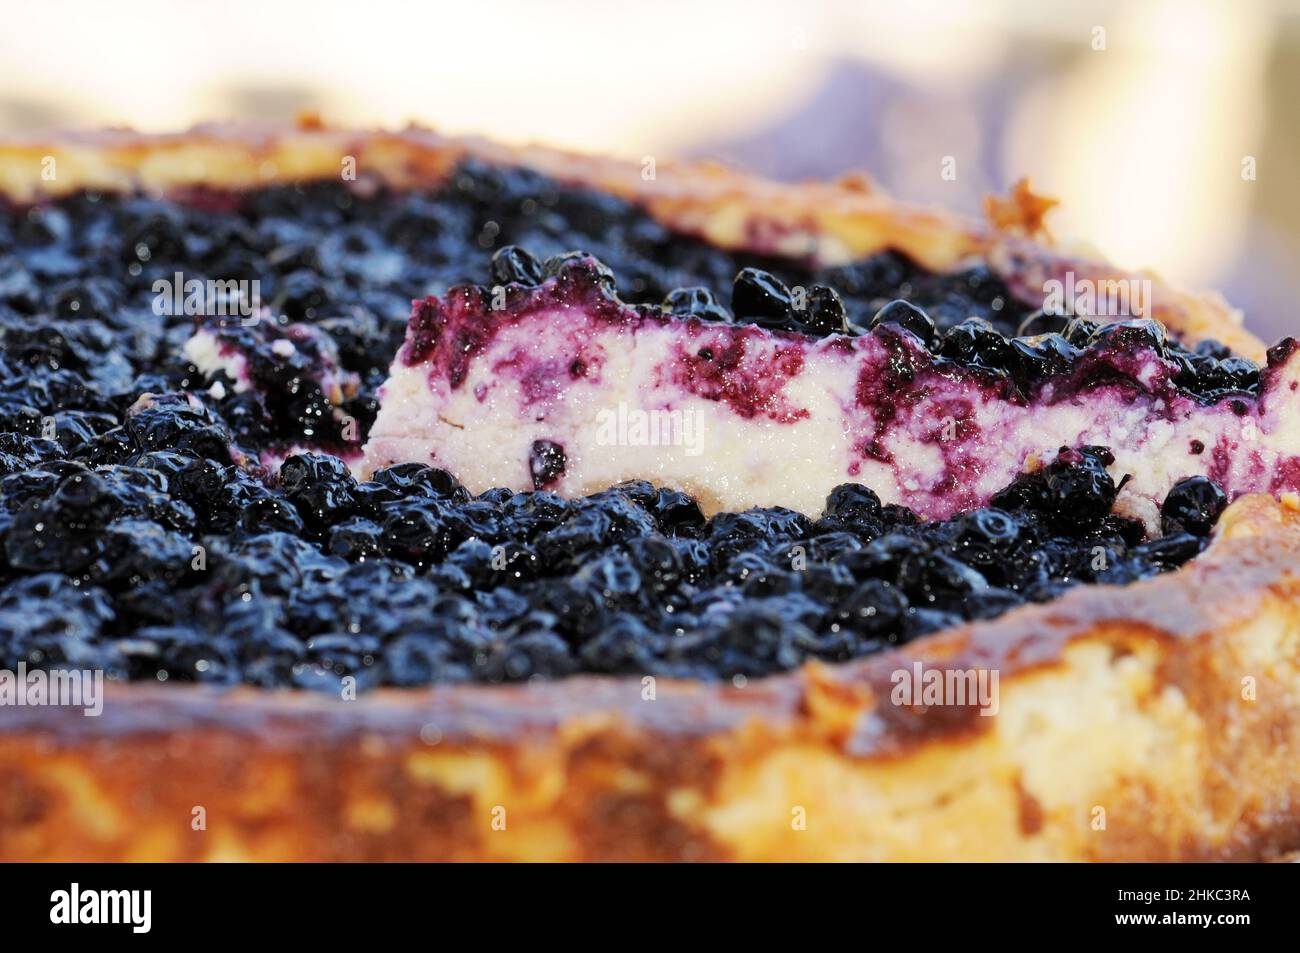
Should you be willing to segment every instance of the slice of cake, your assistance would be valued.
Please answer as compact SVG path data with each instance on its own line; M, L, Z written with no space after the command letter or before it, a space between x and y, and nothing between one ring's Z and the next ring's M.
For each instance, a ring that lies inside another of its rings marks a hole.
M926 517L943 518L987 503L1018 475L1050 462L1061 447L1104 446L1114 455L1121 509L1154 525L1159 504L1177 480L1206 475L1233 497L1249 492L1290 490L1300 486L1300 435L1294 427L1298 370L1290 339L1274 348L1263 371L1241 357L1209 362L1166 337L1165 328L1150 319L1100 325L1081 318L1065 323L1061 332L1009 339L975 318L939 334L925 313L901 300L882 307L869 329L848 325L828 288L787 290L769 276L741 273L733 305L746 321L738 323L701 288L675 293L663 308L626 305L617 298L609 272L592 257L572 256L548 262L549 275L511 248L512 280L492 286L462 286L415 303L405 343L394 362L360 467L366 473L397 462L427 462L451 471L476 493L494 486L547 489L574 498L625 480L642 479L688 491L710 512L779 505L816 515L834 486L857 481Z

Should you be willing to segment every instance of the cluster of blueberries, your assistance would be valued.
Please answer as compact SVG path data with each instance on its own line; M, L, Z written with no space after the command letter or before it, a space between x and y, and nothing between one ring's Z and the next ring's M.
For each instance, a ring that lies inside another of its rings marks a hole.
M624 202L518 171L467 164L436 192L363 197L337 184L271 188L240 197L196 195L184 202L84 193L35 208L0 209L0 665L99 667L123 678L200 680L336 688L346 676L367 685L512 680L587 672L661 673L703 678L763 675L815 658L846 659L1025 602L1048 600L1078 582L1124 582L1172 568L1199 552L1223 500L1208 480L1180 484L1165 506L1166 535L1147 541L1139 525L1110 514L1115 490L1101 449L1075 451L1012 487L989 508L930 524L853 484L835 489L818 520L777 508L703 517L694 501L677 492L636 482L571 502L545 492L489 491L475 498L444 471L404 464L357 483L340 460L323 452L291 456L269 482L245 464L248 455L313 441L328 410L317 373L254 336L247 341L259 387L212 386L181 355L194 319L155 308L156 282L174 277L261 281L261 297L283 321L310 324L332 338L341 367L361 382L348 410L366 436L375 397L402 338L411 298L472 281L493 249L523 244L544 257L585 246L609 266L628 301L691 309L695 288L722 286L740 272L742 286L809 288L809 327L865 321L895 298L905 297L946 330L975 315L1005 339L1029 316L985 270L932 276L893 253L823 272L719 250L667 231ZM531 265L507 252L493 264L495 281ZM745 320L765 318L755 308L745 289L732 304Z
M446 472L418 464L398 464L359 484L337 457L302 453L282 464L280 485L271 490L239 468L176 449L144 451L129 464L92 468L61 459L43 461L0 479L6 507L0 521L0 662L98 667L127 678L168 678L336 688L349 675L361 685L513 680L578 672L649 673L699 678L756 676L793 667L810 658L848 660L966 620L990 618L1024 602L1049 600L1079 582L1130 582L1180 565L1199 552L1225 500L1215 485L1201 478L1183 481L1164 504L1165 536L1146 541L1141 525L1110 513L1116 490L1102 448L1084 448L1009 486L990 506L939 522L923 522L856 483L834 489L819 520L776 507L704 517L689 496L638 481L570 502L550 493L491 490L473 497Z
M1171 382L1190 396L1207 403L1257 393L1260 380L1259 366L1211 340L1190 349L1169 338L1163 325L1149 317L1103 323L1083 317L1034 312L1023 316L1013 334L999 329L990 318L970 315L944 327L915 302L900 297L883 303L870 317L851 315L833 286L819 284L793 290L771 273L748 266L735 275L732 292L732 313L723 307L706 287L676 289L664 299L663 308L677 315L694 315L706 320L742 320L773 329L819 336L832 334L861 335L884 324L903 329L934 354L937 361L952 361L982 370L987 376L1007 381L1026 393L1047 379L1072 372L1086 350L1116 346L1145 348L1175 366ZM1013 311L1001 292L995 297L999 311ZM993 283L985 278L976 285Z
M866 334L881 326L905 333L933 355L936 364L954 363L977 370L994 385L1004 383L1028 395L1043 382L1079 370L1086 352L1145 350L1170 366L1169 380L1178 390L1204 403L1259 394L1260 366L1212 340L1190 348L1169 337L1162 323L1150 318L1099 321L1086 317L1027 310L1011 298L1002 282L982 266L954 275L920 275L895 253L887 252L847 266L801 275L810 284L789 286L770 270L751 265L741 268L731 281L730 307L724 305L710 287L701 285L674 287L654 310L710 322L754 324L769 329L817 337ZM495 252L488 275L493 285L536 285L560 273L581 254L558 254L541 261L519 245L507 245ZM1115 361L1098 361L1089 370L1093 379L1078 380L1079 387L1112 382L1126 373ZM611 295L616 293L615 273L603 261L586 262ZM857 292L846 300L833 284L828 281Z

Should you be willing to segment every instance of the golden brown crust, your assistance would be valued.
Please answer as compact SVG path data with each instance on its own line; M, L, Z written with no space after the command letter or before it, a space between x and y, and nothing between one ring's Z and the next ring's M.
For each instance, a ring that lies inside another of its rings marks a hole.
M1179 572L1125 588L1080 587L1053 603L918 640L898 650L838 667L815 666L743 686L585 678L547 684L376 692L354 702L303 694L138 685L115 686L99 719L58 708L0 708L0 859L1270 859L1300 849L1300 610L1300 526L1294 503L1253 496L1228 509L1211 550ZM79 188L231 189L338 174L343 156L355 157L359 173L399 185L436 183L465 155L529 166L639 201L663 223L729 245L841 260L891 246L938 270L982 255L1025 294L1056 274L1119 278L1114 268L1060 254L1038 240L1044 204L1023 186L986 227L892 202L861 180L781 187L708 164L661 166L646 180L640 165L410 132L359 134L308 127L296 131L211 128L163 138L113 132L0 145L0 191L19 201ZM969 705L914 709L890 703L894 674L919 661L931 668L998 672L998 715L986 718ZM1155 315L1192 338L1212 335L1251 355L1262 350L1221 302L1156 285ZM56 157L54 181L38 176L45 155Z
M1090 256L1069 254L1054 247L1046 237L1042 219L1052 202L1034 194L1026 182L1017 183L1009 199L989 202L990 224L971 223L948 213L898 202L875 188L864 176L850 176L835 182L775 183L711 162L633 162L578 154L538 146L512 147L477 138L453 138L415 127L399 132L361 132L330 129L309 117L297 127L204 126L179 134L153 136L123 131L53 135L0 142L0 194L23 202L82 189L172 191L196 187L243 190L276 183L335 178L354 170L358 180L375 179L397 187L427 186L443 180L460 160L470 155L495 164L529 166L565 182L595 187L640 204L660 222L676 230L700 235L718 245L839 263L886 249L899 250L933 271L950 270L981 258L1028 302L1043 301L1043 282L1071 271L1094 282L1152 280L1151 315L1191 342L1213 337L1252 359L1263 359L1263 344L1241 326L1241 316L1216 296L1185 292L1146 274L1124 271Z
M659 682L650 700L641 680L580 678L556 683L378 692L356 702L290 693L126 685L113 692L98 720L68 709L7 709L0 722L0 859L70 858L291 859L1268 859L1300 848L1300 651L1300 521L1293 506L1250 496L1229 508L1212 549L1179 572L1124 588L1080 587L1054 602L919 640L895 651L838 667L817 666L744 686ZM908 708L891 704L894 675L920 661L929 668L998 671L997 715L984 718L975 707ZM191 830L195 809L203 808L206 830Z

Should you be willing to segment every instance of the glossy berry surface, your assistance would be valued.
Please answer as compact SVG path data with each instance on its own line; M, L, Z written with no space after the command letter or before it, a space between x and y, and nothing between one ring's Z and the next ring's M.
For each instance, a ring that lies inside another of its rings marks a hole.
M516 283L535 285L541 282L545 276L544 268L529 252L515 245L508 245L497 250L491 258L490 275L493 282L501 284Z
M551 485L565 472L566 458L563 447L553 441L539 440L533 443L530 455L530 471L535 489L543 489Z
M741 269L733 281L731 309L737 316L765 326L782 327L786 325L791 309L792 301L789 289L774 274L752 267Z
M680 317L697 317L703 320L727 322L731 320L731 313L718 302L712 291L703 287L675 288L664 297L662 307L667 313Z
M674 489L629 482L576 501L546 491L566 464L563 446L539 440L529 460L535 491L470 493L446 472L413 462L357 480L343 460L365 439L387 369L402 340L411 299L487 278L507 295L562 271L575 248L592 252L623 300L706 321L753 321L808 335L863 333L882 307L941 356L1009 377L1058 371L1025 363L1012 339L1029 311L985 268L934 276L893 252L822 270L776 259L729 253L665 230L629 204L524 172L466 163L439 190L363 196L338 183L291 186L180 203L135 196L81 194L31 209L0 209L0 666L103 668L111 677L338 689L346 676L363 687L560 677L580 672L674 675L702 679L761 676L817 659L837 661L869 654L963 620L991 618L1021 603L1050 600L1075 583L1129 581L1172 569L1198 553L1217 514L1214 493L1187 480L1164 503L1165 537L1154 540L1110 511L1115 489L1102 449L1075 449L1000 494L995 506L931 524L854 483L835 488L817 519L777 508L704 516L696 500ZM268 313L253 322L200 320L242 372L202 374L183 355L196 317L157 308L155 284L179 273L201 280L257 280ZM1186 351L1139 328L1128 332L1181 359L1185 386L1210 397L1257 386L1258 368L1219 350Z
M843 301L834 289L823 285L815 285L808 290L806 304L803 315L798 315L809 332L815 335L844 334L850 332Z
M904 299L897 299L884 305L871 319L871 327L877 327L881 325L897 325L913 334L928 347L935 341L937 329L934 321L923 309Z
M1205 477L1195 476L1181 480L1171 488L1161 508L1162 528L1166 534L1184 532L1203 537L1208 536L1228 502L1225 493L1217 484Z

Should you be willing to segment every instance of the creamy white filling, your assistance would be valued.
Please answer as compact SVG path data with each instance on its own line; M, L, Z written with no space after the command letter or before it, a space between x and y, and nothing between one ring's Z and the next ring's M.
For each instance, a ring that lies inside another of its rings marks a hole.
M215 335L205 329L198 329L185 343L183 347L184 356L206 377L213 377L219 372L223 372L234 381L234 391L238 393L248 390L250 385L246 358L234 350L224 354Z
M623 480L641 479L690 491L708 511L779 505L818 515L831 487L855 481L872 487L884 502L905 504L927 517L942 517L984 502L1021 472L1053 458L1059 447L1098 443L1115 453L1114 477L1128 477L1118 505L1151 524L1168 489L1182 477L1212 474L1233 494L1268 489L1278 460L1300 453L1300 437L1286 421L1294 411L1296 368L1291 365L1274 385L1267 412L1236 416L1226 402L1208 408L1180 398L1173 407L1115 386L1095 389L1055 404L1022 407L994 398L976 382L952 381L914 405L901 404L879 442L887 461L864 456L860 450L877 428L872 410L856 403L857 374L872 353L846 351L827 339L808 345L802 370L780 390L780 408L807 412L788 422L759 414L747 419L726 402L694 395L665 375L686 332L677 324L615 325L560 311L542 312L504 328L469 364L464 382L455 389L426 364L394 364L359 472L365 475L395 462L421 461L447 468L476 493L493 486L531 489L530 450L535 440L551 440L565 448L566 470L550 488L569 497L593 492ZM771 365L778 344L773 338L752 339L745 367ZM590 366L588 377L571 377L566 369L579 352ZM708 331L689 341L692 350L709 344ZM1215 464L1215 449L1222 445L1228 459ZM1203 453L1192 453L1193 440L1203 444Z

